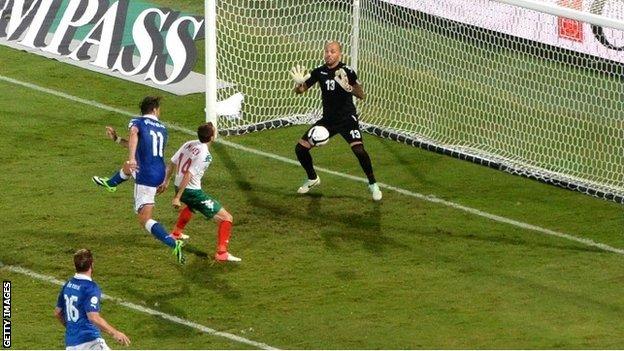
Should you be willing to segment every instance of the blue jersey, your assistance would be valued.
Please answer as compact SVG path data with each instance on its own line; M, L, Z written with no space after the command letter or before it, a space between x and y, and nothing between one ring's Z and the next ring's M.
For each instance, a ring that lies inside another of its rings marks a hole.
M65 342L67 346L73 346L94 340L101 337L100 332L97 327L90 322L87 316L88 312L100 312L101 291L98 285L87 276L81 274L77 274L65 284L61 290L57 302L57 307L61 309L66 322Z
M167 130L165 126L154 116L142 116L130 120L129 129L133 126L138 129L138 143L135 155L139 168L136 174L136 184L144 185L154 187L161 185L164 180L166 169L164 158L164 151L168 137Z

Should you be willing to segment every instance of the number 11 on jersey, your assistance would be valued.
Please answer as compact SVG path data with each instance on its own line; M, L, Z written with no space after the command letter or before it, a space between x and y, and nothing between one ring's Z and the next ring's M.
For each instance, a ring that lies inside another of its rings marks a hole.
M163 132L155 132L152 130L150 130L150 134L152 138L153 154L156 158L156 156L163 157L163 153L164 137L162 133Z

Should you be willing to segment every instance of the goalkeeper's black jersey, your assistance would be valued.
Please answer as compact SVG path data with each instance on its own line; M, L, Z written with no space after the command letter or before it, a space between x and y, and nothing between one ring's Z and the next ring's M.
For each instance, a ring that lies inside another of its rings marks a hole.
M323 118L330 122L340 122L357 116L356 109L353 100L352 94L344 90L334 79L336 70L343 68L347 75L350 85L354 85L358 78L354 70L347 66L341 61L337 66L331 69L324 65L317 68L311 71L311 77L305 82L308 88L318 82L322 93L323 114Z

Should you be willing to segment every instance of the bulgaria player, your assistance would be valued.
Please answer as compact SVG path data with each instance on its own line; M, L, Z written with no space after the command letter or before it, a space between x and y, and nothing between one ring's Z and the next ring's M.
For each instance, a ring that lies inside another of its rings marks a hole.
M172 234L178 236L182 236L182 231L192 216L192 212L200 212L208 219L214 219L218 226L217 236L218 240L215 260L237 262L242 260L228 253L228 244L231 233L233 217L218 201L203 191L201 187L201 178L212 161L212 157L209 151L209 147L216 134L216 129L212 123L207 123L199 126L197 132L198 140L189 140L179 148L168 164L164 183L160 187L159 192L165 191L168 186L171 175L175 173L175 195L171 203L176 209L181 207L181 203L187 204L180 213Z

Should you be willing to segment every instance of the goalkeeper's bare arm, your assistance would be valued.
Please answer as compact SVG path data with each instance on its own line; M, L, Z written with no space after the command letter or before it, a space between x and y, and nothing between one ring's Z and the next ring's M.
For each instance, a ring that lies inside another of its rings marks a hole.
M359 83L356 83L352 85L352 92L351 90L352 95L353 95L359 99L362 100L365 98L365 94L362 87Z

